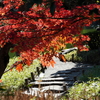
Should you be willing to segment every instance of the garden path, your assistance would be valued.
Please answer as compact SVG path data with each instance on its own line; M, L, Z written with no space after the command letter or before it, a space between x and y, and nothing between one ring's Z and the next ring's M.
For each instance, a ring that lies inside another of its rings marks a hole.
M27 94L36 95L38 95L38 92L43 92L52 91L54 96L56 97L60 96L66 93L69 88L77 81L78 81L78 77L82 75L84 75L86 69L87 71L88 67L89 69L94 66L92 66L92 65L80 63L70 62L63 62L58 59L58 58L55 57L53 58L56 63L53 68L52 66L47 67L47 69L45 69L44 73L40 73L40 75L34 79L36 80L34 81L29 83L29 85L33 86L32 87L28 89L30 90L24 92ZM47 95L47 93L44 94Z

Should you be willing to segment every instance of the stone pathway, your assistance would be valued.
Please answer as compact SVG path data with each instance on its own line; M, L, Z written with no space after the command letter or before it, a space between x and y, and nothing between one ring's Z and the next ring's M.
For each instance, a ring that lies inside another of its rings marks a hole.
M94 67L88 64L79 63L67 62L62 62L57 58L54 57L54 59L56 63L54 67L50 66L49 68L48 66L44 73L39 73L41 74L37 77L36 77L34 82L30 82L29 85L31 85L31 89L30 87L28 91L25 91L26 94L37 95L38 95L38 92L43 92L52 91L55 96L56 97L61 96L65 93L66 93L69 88L77 81L77 77L78 77L83 74L84 74L85 70L87 70L89 68ZM47 95L47 93L44 94Z

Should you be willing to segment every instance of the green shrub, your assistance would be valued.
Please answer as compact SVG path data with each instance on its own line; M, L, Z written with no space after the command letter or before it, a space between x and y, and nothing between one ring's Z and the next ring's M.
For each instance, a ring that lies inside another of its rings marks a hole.
M86 100L90 98L95 98L96 96L100 96L99 91L100 93L100 81L99 83L100 79L99 77L98 80L89 81L85 83L85 82L78 84L77 82L74 87L73 85L72 89L71 87L68 92L69 92L68 95L68 97L73 99L76 100L82 100L80 99L85 100ZM93 100L95 99L91 99L89 100Z
M87 33L96 31L96 29L83 29L81 32L81 34L86 34Z
M30 73L33 72L33 74L36 70L36 67L40 66L39 61L40 60L34 60L32 64L29 66L24 66L23 71L19 72L14 68L13 67L12 71L9 71L3 74L2 79L3 83L9 91L9 89L12 90L17 89L24 84L24 79L25 79L31 76ZM11 58L7 68L8 70L12 64L16 61L18 61L18 57L14 57L12 58Z
M80 99L85 100L99 100L100 99L99 96L100 98L100 65L96 66L94 66L94 67L86 71L84 75L80 77L79 76L79 81L80 79L81 83L76 82L74 85L74 86L71 87L68 92L67 96L71 99L74 100L72 99L77 100L82 100ZM95 99L97 96L99 99Z

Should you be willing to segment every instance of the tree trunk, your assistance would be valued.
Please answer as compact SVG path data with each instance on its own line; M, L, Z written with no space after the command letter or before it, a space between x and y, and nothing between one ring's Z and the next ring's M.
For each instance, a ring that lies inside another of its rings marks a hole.
M11 43L7 43L3 48L0 48L0 78L1 78L6 68L9 61L9 55L8 54L10 49L13 45Z

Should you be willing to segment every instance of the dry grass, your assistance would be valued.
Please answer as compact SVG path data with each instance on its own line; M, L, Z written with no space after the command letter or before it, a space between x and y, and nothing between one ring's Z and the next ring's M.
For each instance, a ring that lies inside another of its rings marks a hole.
M30 100L33 96L20 93L22 92L20 91L16 91L14 94L10 95L1 96L0 99L1 100Z
M22 91L16 91L14 94L13 96L13 94L11 95L0 96L0 100L61 100L58 98L55 99L54 94L53 96L53 92L49 91L45 93L47 94L46 97L44 92L40 92L39 91L38 96L27 95L22 93Z
M35 96L23 94L22 93L21 91L16 91L14 95L8 96L2 96L1 95L0 100L75 100L77 99L72 98L68 98L67 96L63 96L62 98L55 98L53 94L53 92L49 91L47 94L49 95L45 96L44 93L39 93L38 96ZM86 100L100 100L100 96L95 96L97 97L94 97L87 99ZM80 97L79 99L76 100L80 100L82 99ZM85 100L86 99L84 99L81 100Z

